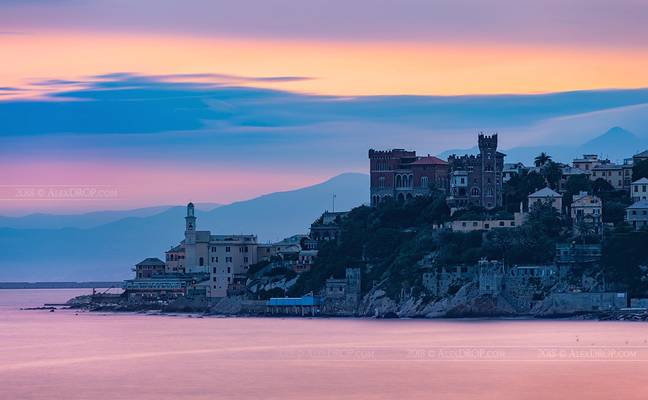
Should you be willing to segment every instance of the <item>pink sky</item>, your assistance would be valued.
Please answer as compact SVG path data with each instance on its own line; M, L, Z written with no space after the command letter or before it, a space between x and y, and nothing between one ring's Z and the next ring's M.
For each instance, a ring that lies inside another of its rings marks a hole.
M53 89L34 83L50 79L83 80L93 76L122 72L150 75L213 73L255 77L297 76L310 79L240 81L235 84L319 95L351 96L372 95L453 95L509 93L522 94L595 89L648 87L648 3L634 0L612 2L600 0L548 1L407 0L395 2L385 0L337 1L244 0L240 1L98 0L90 2L58 1L0 2L0 54L4 54L0 75L0 104L18 98L29 102ZM209 167L193 162L160 163L163 154L137 161L106 150L101 162L71 161L62 153L20 158L19 140L10 137L4 143L0 133L0 156L5 155L0 182L6 192L13 185L104 185L117 187L120 195L109 200L45 200L4 198L0 203L0 214L40 211L64 211L123 208L191 201L229 202L269 192L299 187L321 181L336 173L359 169L339 163L325 168L297 168L279 163L251 166L244 157L238 162L211 162ZM45 140L35 136L24 146L41 145ZM227 101L211 103L227 111ZM93 150L103 155L103 146Z

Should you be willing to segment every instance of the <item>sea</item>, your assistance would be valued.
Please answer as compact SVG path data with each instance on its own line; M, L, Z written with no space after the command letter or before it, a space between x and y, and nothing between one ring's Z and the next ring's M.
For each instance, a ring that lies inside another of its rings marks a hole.
M37 290L0 290L0 399L82 399L87 400L158 399L449 399L537 400L558 399L648 399L648 325L642 322L500 319L379 320L369 319L202 317L198 315L156 315L132 313L95 313L70 310L25 310L48 303L62 303L72 297L91 292L86 289L41 289Z

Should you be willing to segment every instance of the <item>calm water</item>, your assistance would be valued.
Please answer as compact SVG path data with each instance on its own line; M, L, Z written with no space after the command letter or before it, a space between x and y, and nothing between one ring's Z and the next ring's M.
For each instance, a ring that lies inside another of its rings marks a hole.
M59 311L19 311L18 307L60 302L86 290L0 290L0 399L378 399L642 399L648 399L648 325L639 323L555 321L386 321L329 319L189 318L185 316L108 315Z

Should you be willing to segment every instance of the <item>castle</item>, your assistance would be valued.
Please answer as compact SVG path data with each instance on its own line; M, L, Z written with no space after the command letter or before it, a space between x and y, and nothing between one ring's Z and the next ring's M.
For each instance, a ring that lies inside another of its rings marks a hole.
M402 201L409 200L417 196L426 196L436 189L447 190L448 184L448 163L434 156L418 157L415 151L407 151L403 149L395 149L387 151L379 151L371 149L369 153L370 165L370 180L371 204L374 206L390 197Z
M490 136L478 134L479 155L450 156L447 162L431 155L421 157L417 156L415 151L396 149L385 151L369 150L371 204L374 206L388 198L404 201L409 200L417 196L426 196L437 190L441 190L447 194L448 205L453 208L461 208L473 205L489 209L502 206L503 202L502 192L504 160L505 155L497 151L498 139L496 134Z

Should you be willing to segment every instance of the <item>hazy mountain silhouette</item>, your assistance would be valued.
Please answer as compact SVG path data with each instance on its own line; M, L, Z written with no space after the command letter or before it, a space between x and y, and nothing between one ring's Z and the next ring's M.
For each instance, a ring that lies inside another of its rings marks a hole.
M105 279L121 279L133 275L129 268L145 257L163 257L166 249L183 239L185 206L174 206L154 215L142 216L132 216L89 228L33 229L0 228L0 281L23 280L55 281L60 280ZM197 211L198 229L220 234L239 233L257 234L261 242L278 240L296 233L306 233L310 224L325 210L331 210L334 193L336 210L346 210L367 202L369 197L368 175L351 173L340 175L320 184L296 190L269 194L253 199L222 206L209 211ZM64 226L72 223L58 222Z
M130 217L146 217L161 213L174 206L166 205L124 210L114 210L100 211L77 214L58 214L36 213L18 217L4 216L0 216L0 227L24 229L50 229L73 228L92 228L122 219ZM221 205L217 203L196 203L196 208L200 210L213 210Z
M620 162L625 158L629 158L633 155L644 150L648 149L648 139L637 136L631 132L620 127L613 127L601 135L594 138L580 145L573 146L565 145L554 145L550 143L540 146L518 147L500 150L507 155L504 162L515 162L520 161L528 165L532 164L535 157L542 152L549 153L554 161L566 163L570 163L573 158L579 157L586 153L597 154L610 159L610 160ZM438 155L444 159L453 154L477 154L479 150L476 146L468 149L455 149L442 152Z

